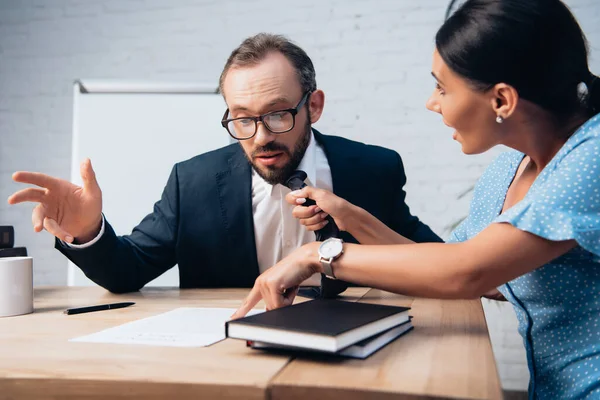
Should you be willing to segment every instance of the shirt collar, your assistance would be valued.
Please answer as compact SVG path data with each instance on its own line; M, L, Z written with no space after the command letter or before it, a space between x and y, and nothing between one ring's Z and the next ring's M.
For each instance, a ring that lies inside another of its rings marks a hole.
M315 186L317 181L316 178L316 145L314 135L311 128L310 138L309 144L301 161L297 169L304 171L307 175L306 183L310 186Z

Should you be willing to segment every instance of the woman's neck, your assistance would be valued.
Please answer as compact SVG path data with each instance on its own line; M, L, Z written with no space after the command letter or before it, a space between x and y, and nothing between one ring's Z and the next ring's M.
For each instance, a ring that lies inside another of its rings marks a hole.
M536 169L536 175L540 173L552 159L574 132L585 122L584 118L579 117L562 126L553 118L549 117L547 112L539 110L530 111L526 114L516 115L508 129L511 133L507 134L506 139L503 144L519 151L528 156L530 160L527 168Z

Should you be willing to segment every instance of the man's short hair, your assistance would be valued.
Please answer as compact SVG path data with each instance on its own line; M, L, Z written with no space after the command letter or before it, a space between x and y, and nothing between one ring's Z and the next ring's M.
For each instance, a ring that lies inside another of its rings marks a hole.
M290 62L296 70L303 93L312 92L317 89L315 72L313 64L311 60L305 51L284 36L266 33L260 33L246 39L232 52L227 61L221 74L219 82L219 89L223 94L223 83L227 73L231 67L243 67L256 65L262 61L267 55L273 52L278 52L284 55Z

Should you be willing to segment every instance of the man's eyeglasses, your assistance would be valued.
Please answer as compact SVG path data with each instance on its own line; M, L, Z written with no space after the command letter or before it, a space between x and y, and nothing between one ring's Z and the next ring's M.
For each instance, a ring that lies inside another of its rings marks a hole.
M289 132L295 127L295 117L304 105L311 93L306 92L296 107L288 109L270 112L256 117L244 117L231 119L227 119L229 113L229 109L226 110L221 122L223 126L234 139L241 140L251 139L256 133L258 128L258 122L261 121L270 132L277 134Z

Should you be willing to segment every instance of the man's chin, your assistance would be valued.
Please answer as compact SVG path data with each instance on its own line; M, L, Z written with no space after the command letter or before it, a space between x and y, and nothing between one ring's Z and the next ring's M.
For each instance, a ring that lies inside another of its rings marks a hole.
M286 168L277 167L273 166L257 166L256 164L252 164L254 169L263 180L272 185L280 184L284 184L289 177L290 173L286 171Z

